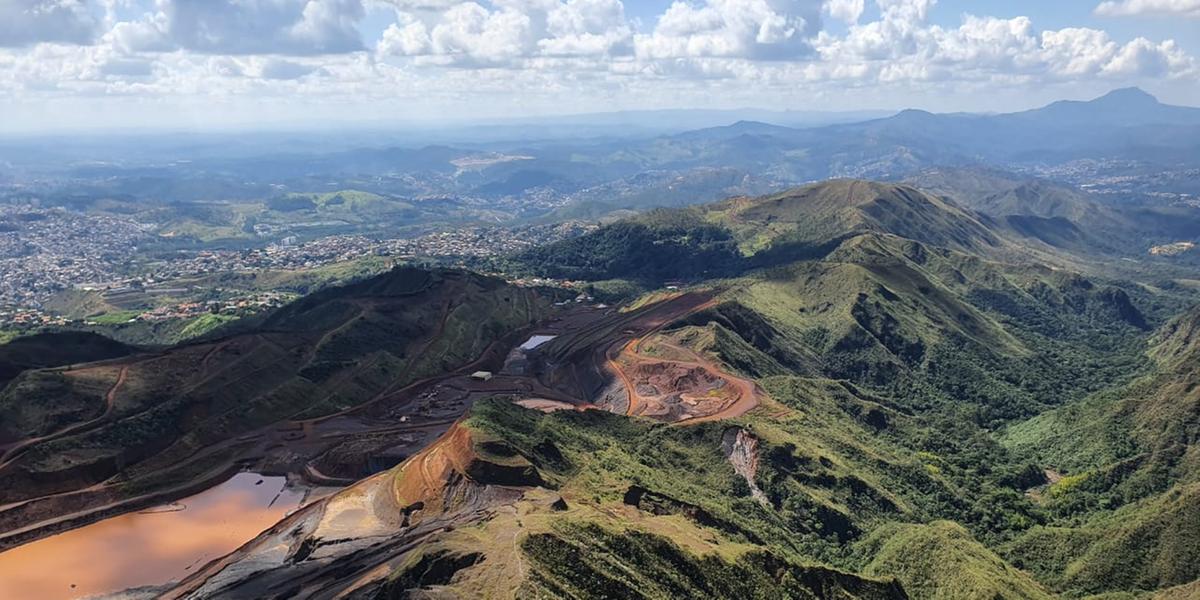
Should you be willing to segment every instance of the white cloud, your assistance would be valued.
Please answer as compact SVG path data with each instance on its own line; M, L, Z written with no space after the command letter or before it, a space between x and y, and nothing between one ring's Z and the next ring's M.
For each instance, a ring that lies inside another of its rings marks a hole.
M427 0L398 2L397 22L387 27L376 49L382 56L413 57L421 64L500 67L514 68L531 65L533 61L547 57L598 57L625 55L631 53L633 31L620 0L494 0L486 5L474 2L459 2L440 10L431 10Z
M860 66L859 76L864 79L876 78L881 81L946 79L998 81L1015 78L1030 80L1059 81L1092 77L1119 78L1192 77L1197 75L1197 63L1172 41L1153 43L1141 37L1121 45L1102 30L1084 28L1038 31L1028 16L1005 19L987 16L965 15L959 27L947 28L927 23L931 0L880 0L881 18L876 21L851 26L845 37L819 35L815 44L825 63Z
M344 53L365 49L357 26L366 14L361 0L157 0L157 12L146 14L140 21L118 23L111 32L118 42L131 51L159 51L177 48L203 54L241 55L250 54L313 55Z
M423 22L411 19L404 23L391 24L383 33L381 39L377 45L377 52L382 55L409 56L423 55L428 53L431 45L428 29Z
M820 30L821 3L803 0L708 0L699 6L677 0L660 16L652 34L637 36L636 43L638 57L649 59L697 58L706 57L741 58L759 60L780 60L799 59L811 53L810 37Z
M280 59L270 59L263 62L259 67L257 71L258 76L265 79L276 80L295 80L318 71L318 67Z
M1200 0L1111 0L1100 3L1094 10L1095 14L1102 16L1133 16L1156 15L1172 15L1193 18L1200 18Z
M516 10L502 9L493 12L476 3L464 3L451 8L444 13L442 20L429 33L429 54L453 58L460 62L476 62L484 64L501 64L527 54L533 43L530 32L531 22L528 16Z
M1151 83L1200 92L1200 65L1172 40L1116 39L1104 30L1076 27L1042 31L1031 18L964 15L956 25L934 20L934 0L872 0L877 8L866 12L863 0L694 0L674 2L654 19L631 20L620 0L94 0L93 13L79 13L99 29L88 38L32 40L0 49L0 114L17 99L32 106L50 99L137 98L232 102L342 103L363 109L378 103L405 101L434 107L465 106L487 109L505 105L573 106L577 110L643 106L688 96L702 102L758 103L793 98L880 98L875 105L895 105L892 93L929 94L936 89L956 98L965 91L985 100L998 94L1039 93L1051 86L1089 86L1087 90ZM395 18L373 40L360 38L379 18ZM54 0L53 6L83 6L66 0ZM825 30L822 18L844 22ZM0 0L0 14L15 5Z
M1043 32L1041 43L1041 56L1052 72L1060 75L1072 77L1088 76L1099 72L1118 50L1118 45L1103 31L1084 28L1067 28L1060 30Z
M542 54L556 56L622 55L632 52L633 30L625 16L623 4L618 0L568 0L562 3L556 2L546 14L547 37L538 40L537 44Z
M88 44L94 39L98 22L85 3L79 0L0 0L0 47L22 47L41 42L52 42L74 44Z
M848 23L857 23L863 13L865 8L865 4L864 0L826 0L823 9L827 14L836 19L839 19Z

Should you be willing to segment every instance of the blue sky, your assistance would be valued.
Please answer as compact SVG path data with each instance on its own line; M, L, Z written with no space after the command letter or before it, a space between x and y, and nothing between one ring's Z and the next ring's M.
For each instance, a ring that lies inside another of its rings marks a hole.
M35 131L54 128L259 126L276 122L321 124L348 121L460 120L646 108L759 108L817 110L914 107L940 111L1015 111L1063 98L1092 98L1116 87L1140 86L1171 103L1195 103L1200 96L1200 0L969 1L965 0L147 0L0 0L0 131Z

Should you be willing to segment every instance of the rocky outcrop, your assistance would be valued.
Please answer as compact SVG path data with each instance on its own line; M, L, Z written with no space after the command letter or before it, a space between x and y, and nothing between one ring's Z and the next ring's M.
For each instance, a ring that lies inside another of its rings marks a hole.
M755 481L758 465L758 439L742 428L731 428L724 432L722 440L722 450L737 474L744 478L749 487L752 496L762 504L769 505L768 500Z

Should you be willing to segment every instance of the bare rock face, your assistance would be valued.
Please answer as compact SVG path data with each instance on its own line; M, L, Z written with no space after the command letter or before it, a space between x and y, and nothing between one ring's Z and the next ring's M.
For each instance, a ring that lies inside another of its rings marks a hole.
M732 465L735 471L745 479L754 498L765 505L769 503L765 495L755 482L758 463L758 439L743 428L732 428L725 431L722 441L722 448L725 455Z

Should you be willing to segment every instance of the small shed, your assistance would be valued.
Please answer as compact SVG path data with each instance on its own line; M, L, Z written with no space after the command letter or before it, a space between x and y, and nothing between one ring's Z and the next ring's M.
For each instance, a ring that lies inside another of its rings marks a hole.
M469 376L474 380L487 382L493 378L493 373L489 371L476 371Z

